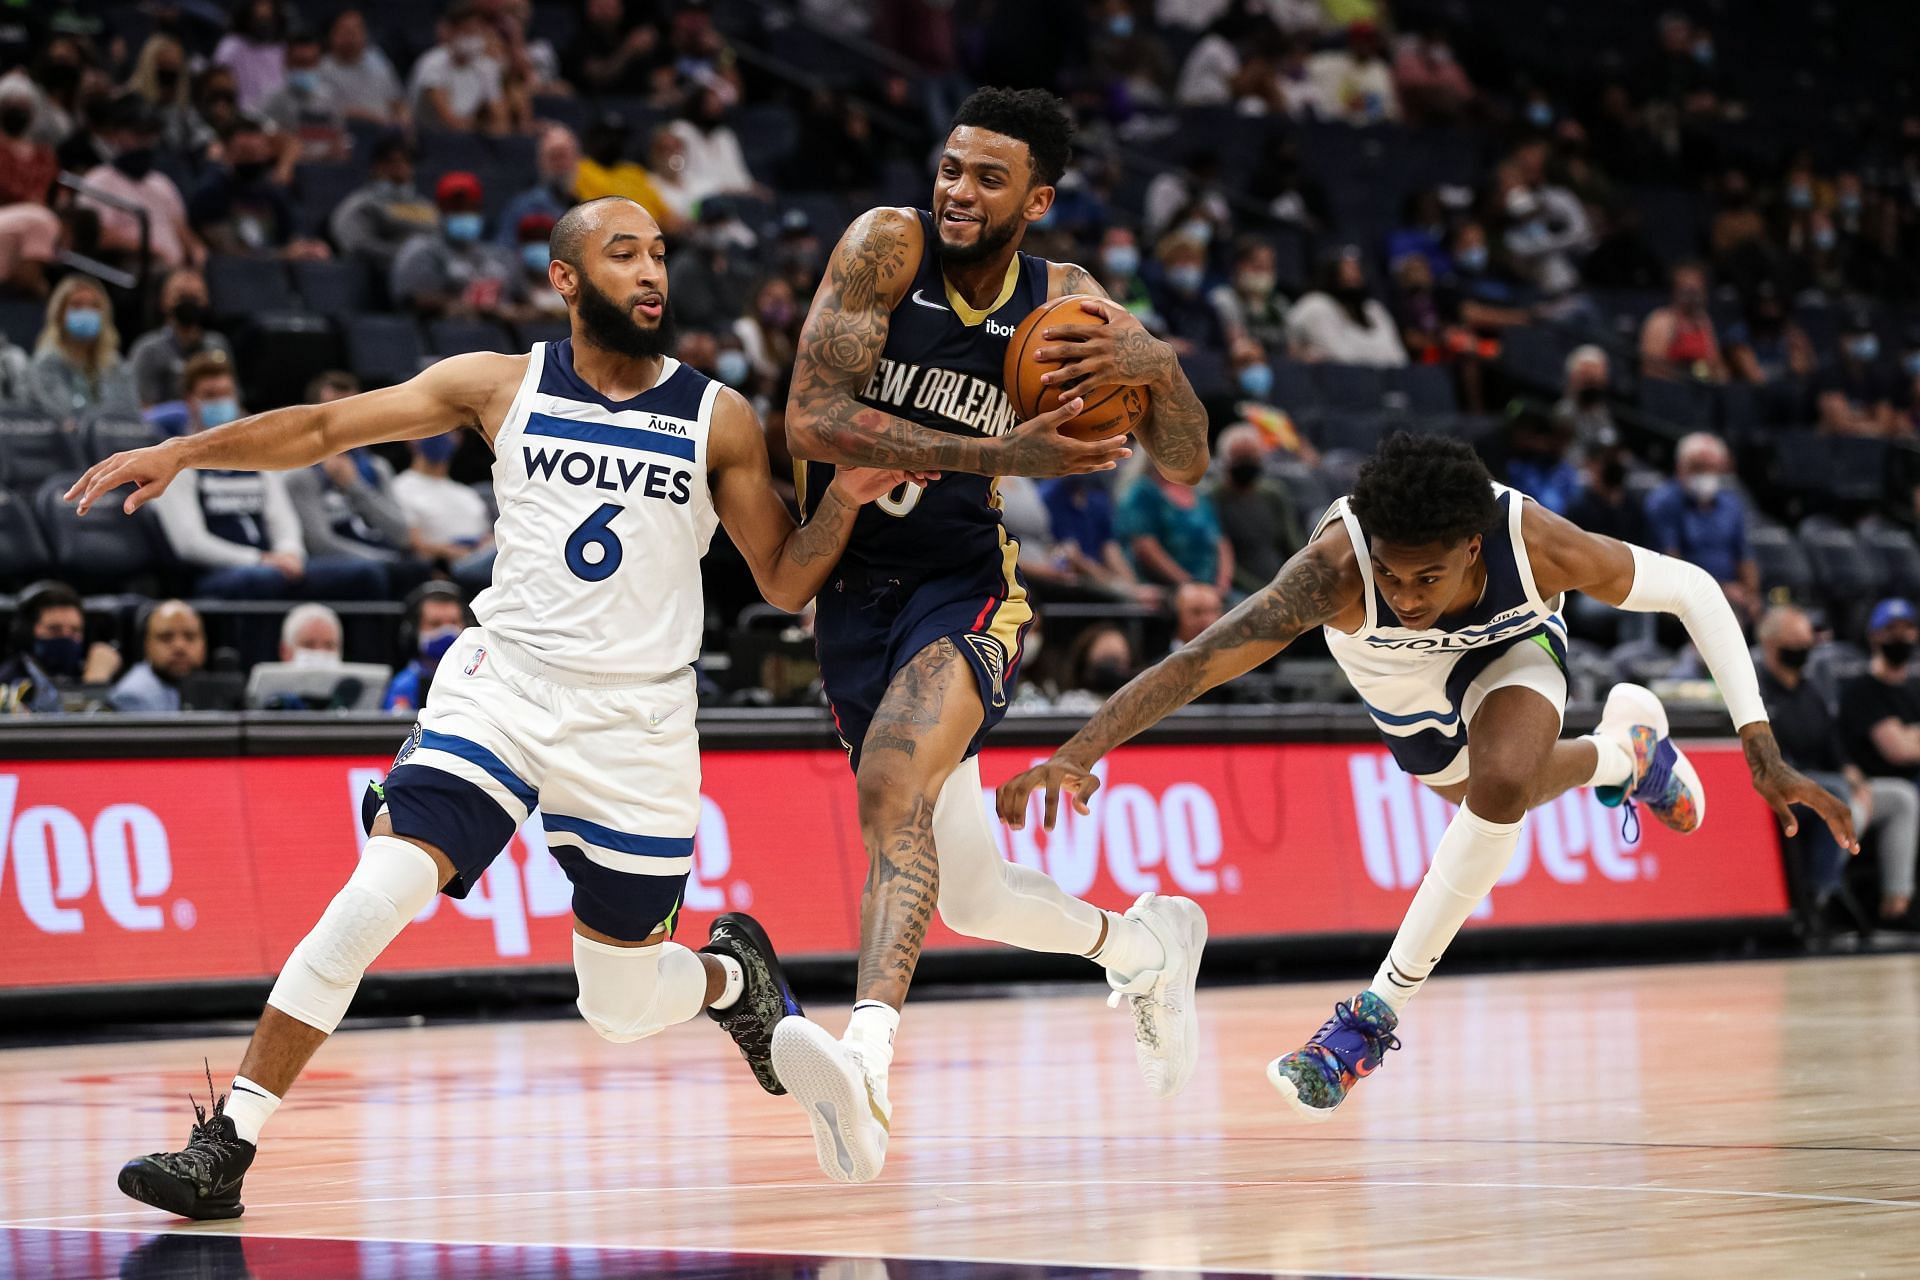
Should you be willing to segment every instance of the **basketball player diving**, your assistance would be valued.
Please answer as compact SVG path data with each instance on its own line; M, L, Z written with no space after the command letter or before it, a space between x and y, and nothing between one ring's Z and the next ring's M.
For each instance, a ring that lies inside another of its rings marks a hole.
M785 424L803 501L818 496L839 466L891 467L938 475L923 487L903 488L860 512L848 550L819 595L815 628L823 682L856 778L859 819L870 868L863 895L856 1003L843 1040L803 1018L786 1018L775 1031L774 1070L810 1117L822 1170L839 1181L866 1181L881 1173L892 1117L886 1082L900 1015L933 912L957 932L1042 952L1085 955L1101 965L1135 1019L1136 1056L1151 1092L1167 1097L1185 1085L1197 1050L1192 988L1205 937L1205 917L1191 900L1144 895L1122 916L1069 897L1047 876L1004 860L996 847L974 755L1006 710L1032 613L999 512L995 476L1054 476L1112 469L1129 452L1120 439L1081 442L1060 431L1082 400L1018 424L1001 382L1007 341L1021 320L1049 298L1101 292L1087 271L1019 252L1026 228L1046 215L1069 157L1071 126L1061 102L1042 92L981 89L960 106L940 158L930 210L878 207L855 220L836 247L800 338ZM1191 484L1207 467L1207 419L1171 349L1110 301L1104 323L1049 327L1035 356L1061 365L1046 376L1073 395L1124 384L1149 388L1153 408L1137 436L1165 474Z
M998 791L998 813L1016 829L1027 820L1034 791L1044 791L1041 820L1051 828L1063 792L1082 814L1101 782L1092 772L1096 760L1201 693L1258 667L1317 624L1400 766L1459 807L1369 989L1343 1003L1305 1046L1268 1064L1267 1078L1301 1117L1323 1121L1392 1048L1399 1019L1463 924L1511 862L1525 813L1573 788L1592 786L1603 804L1640 806L1676 832L1692 832L1705 819L1706 799L1695 770L1669 737L1665 708L1651 692L1634 684L1613 687L1595 733L1559 741L1566 693L1565 629L1558 615L1562 594L1576 589L1625 611L1671 613L1680 619L1716 682L1739 734L1755 788L1791 836L1797 830L1794 804L1816 811L1843 847L1858 852L1848 807L1784 763L1767 718L1741 628L1718 583L1697 566L1583 530L1492 478L1471 446L1455 439L1397 434L1362 467L1352 493L1334 502L1309 541L1264 589L1117 692L1050 760L1007 781Z
M775 1023L798 1011L764 931L743 914L721 915L700 952L671 942L701 808L694 672L704 621L700 560L717 523L725 526L770 603L797 610L814 597L851 535L860 504L914 484L905 470L843 469L798 529L772 486L764 436L742 396L673 359L665 240L642 206L618 196L574 206L552 229L549 281L567 302L572 336L519 355L472 353L441 360L406 383L321 405L284 408L104 460L69 491L82 513L119 485L134 484L126 511L145 505L186 468L281 470L304 467L357 446L473 428L493 447L498 555L492 584L472 605L480 625L465 632L440 664L421 714L387 778L366 797L371 836L352 875L282 969L227 1095L201 1110L186 1148L128 1162L118 1184L131 1197L192 1219L240 1216L240 1188L265 1124L316 1050L340 1023L366 969L438 892L464 898L537 804L549 848L572 883L578 1012L606 1040L634 1042L706 1010L734 1037L764 1089L782 1091L769 1061Z

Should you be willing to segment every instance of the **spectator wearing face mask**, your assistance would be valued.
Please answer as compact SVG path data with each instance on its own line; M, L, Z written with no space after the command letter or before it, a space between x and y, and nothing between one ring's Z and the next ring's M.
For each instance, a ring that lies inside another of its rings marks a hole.
M404 126L409 118L405 91L388 57L369 42L365 18L358 9L346 9L337 14L329 28L326 53L319 66L320 77L348 117L383 125Z
M550 239L556 220L552 215L532 213L522 216L517 225L517 241L513 249L520 261L525 302L511 316L516 321L535 319L563 320L568 312L565 301L552 286L549 269L551 258Z
M669 234L681 228L682 211L676 210L663 195L648 169L626 157L631 131L625 119L616 113L605 113L595 121L586 134L583 155L576 166L575 189L577 198L583 202L610 196L624 197L639 203ZM676 135L675 147L683 145Z
M1610 360L1605 350L1597 345L1587 344L1576 348L1567 356L1562 394L1551 410L1556 427L1569 433L1572 440L1571 454L1581 457L1618 439L1619 433L1607 399L1610 382Z
M213 251L236 257L318 260L331 257L326 243L300 234L289 187L298 149L290 139L270 135L262 125L249 119L240 123L227 137L224 146L225 162L207 175L196 190L189 207L193 223Z
M380 599L388 595L388 577L382 564L319 555L309 558L297 517L279 472L184 470L152 505L174 555L195 573L194 596L239 599L277 599L304 596L337 599ZM242 416L232 364L222 352L205 352L189 361L181 377L189 432L217 429Z
M1920 752L1905 767L1877 773L1858 764L1849 740L1879 756L1876 766L1893 765L1920 737L1906 717L1920 712L1909 685L1892 677L1900 668L1879 651L1890 643L1897 657L1903 626L1910 647L1914 613L1907 601L1895 599L1881 602L1874 612L1872 630L1883 638L1869 673L1844 685L1839 719L1803 674L1814 645L1814 630L1804 611L1788 606L1769 610L1756 630L1763 657L1758 683L1784 760L1851 806L1856 829L1863 835L1876 833L1882 891L1879 912L1884 921L1895 922L1908 913L1914 894L1916 853L1920 853L1920 793L1910 775ZM1842 883L1846 858L1822 823L1802 826L1816 906Z
M697 201L716 195L737 195L770 198L770 192L750 173L737 135L728 122L734 93L720 84L709 84L694 95L681 118L668 127L681 140L685 154L684 180Z
M28 84L21 82L0 83L0 204L29 203L43 203L60 168L53 149L29 136L35 117L34 96Z
M799 325L803 317L790 284L783 278L776 276L763 281L757 289L751 310L733 322L733 331L750 363L755 378L769 385L792 366Z
M1549 416L1534 408L1526 407L1509 411L1506 457L1503 478L1507 484L1536 500L1543 507L1563 516L1568 512L1582 489L1582 477L1568 456L1572 433L1554 425Z
M1093 267L1093 272L1106 294L1136 316L1148 330L1158 336L1165 337L1165 323L1155 309L1150 291L1141 275L1142 262L1135 234L1129 227L1110 226L1102 235Z
M397 132L385 135L372 151L370 181L347 197L331 215L330 233L343 254L356 257L388 272L403 246L416 237L434 237L440 233L440 209L415 187L414 151L405 137Z
M453 432L410 442L413 463L393 481L393 493L407 515L415 554L424 560L449 564L458 575L464 566L471 571L490 553L493 543L492 520L485 501L475 489L451 478L451 465L460 443L459 433Z
M197 156L215 141L215 135L198 114L193 104L188 53L179 40L169 34L151 34L143 46L127 86L144 100L158 125L158 145L164 150Z
M84 171L88 191L77 195L76 202L98 214L100 248L111 256L132 261L143 248L143 221L123 205L145 211L144 248L161 267L198 266L204 261L206 249L191 226L186 201L172 179L154 168L158 130L150 108L136 94L125 94L111 106L107 136L113 152L112 161Z
M1182 232L1162 240L1157 253L1158 276L1149 282L1154 309L1164 326L1166 339L1182 352L1196 346L1218 351L1227 345L1227 332L1208 292L1207 250L1201 241Z
M160 307L166 323L135 340L128 357L141 406L146 407L181 398L180 376L188 360L205 351L217 351L231 357L233 349L225 336L209 328L208 293L204 277L192 268L179 268L168 274L160 294Z
M297 34L289 40L286 53L286 80L262 103L261 114L283 133L295 138L300 162L327 162L344 160L350 155L350 140L346 131L346 111L329 81L321 74L322 44L317 34Z
M119 336L104 287L90 276L76 273L64 277L48 301L45 323L36 344L29 374L31 405L36 411L55 422L68 422L98 411L133 418L140 412L130 370L121 357Z
M1384 56L1380 32L1372 21L1355 21L1348 26L1345 47L1314 55L1307 64L1320 102L1331 108L1331 118L1356 127L1399 121L1402 113L1393 73Z
M448 10L440 25L441 41L415 64L410 82L412 113L422 126L458 132L504 133L514 124L502 65L493 54L494 45L485 16L476 4L464 1Z
M1771 281L1761 281L1747 302L1743 321L1730 327L1726 335L1727 362L1733 375L1753 385L1774 385L1791 380L1805 380L1813 375L1819 363L1811 341L1805 331L1787 315L1779 290Z
M1881 361L1880 340L1868 313L1854 312L1842 324L1839 360L1816 376L1812 388L1821 430L1835 434L1875 436L1899 434L1906 429L1906 419L1895 409L1900 390L1895 373Z
M391 465L371 448L358 448L326 458L313 467L282 473L283 483L300 522L303 541L309 554L319 557L369 560L385 565L392 589L402 589L427 577L428 567L413 555L409 518L394 492L395 473ZM308 403L325 404L360 392L360 383L349 373L335 371L318 376L307 391Z
M79 595L63 583L46 580L24 589L16 606L12 636L12 655L0 664L0 714L58 714L64 710L61 688L84 684L99 684L111 679L119 667L119 655L109 646L96 641L90 648L85 640L85 617Z
M309 602L298 605L286 614L280 632L278 660L299 668L324 668L337 667L343 664L344 630L340 617L335 611L323 604Z
M1282 564L1306 541L1291 497L1286 487L1264 473L1264 460L1269 447L1256 427L1242 423L1223 431L1217 445L1225 470L1210 488L1210 496L1226 538L1232 548L1234 569L1230 587L1237 595L1250 595L1262 589L1276 577Z
M1189 153L1180 169L1160 172L1150 183L1144 197L1143 233L1146 240L1159 243L1176 234L1198 242L1204 250L1210 247L1217 231L1232 226L1232 211L1219 189L1219 156L1212 149L1199 148Z
M1597 243L1591 222L1579 198L1564 187L1540 181L1516 181L1507 187L1504 199L1505 227L1502 237L1508 268L1532 288L1544 305L1557 303L1559 308L1578 307L1582 279L1578 263ZM1544 144L1525 149L1527 158L1517 163L1516 172L1544 164Z
M1741 494L1728 483L1733 461L1725 443L1709 433L1694 433L1682 438L1676 450L1675 478L1647 496L1646 512L1650 535L1648 548L1695 563L1714 577L1737 612L1750 620L1757 615L1760 600L1758 568L1749 551L1747 539L1747 506Z
M1444 124L1458 119L1470 109L1476 99L1474 86L1456 59L1444 31L1435 26L1403 38L1398 44L1393 65L1395 87L1409 122L1417 124Z
M1408 357L1392 315L1380 301L1370 296L1359 251L1350 245L1330 256L1322 265L1318 287L1298 300L1288 312L1287 325L1291 358L1303 361L1395 367L1407 365Z
M521 241L518 232L523 220L530 215L544 215L552 223L583 198L577 194L577 180L582 157L579 143L571 130L559 125L550 125L540 134L536 151L537 180L534 185L516 194L502 212L496 238L503 247L517 248Z
M1643 376L1670 380L1691 379L1723 383L1728 375L1712 320L1707 308L1708 288L1705 270L1700 265L1689 263L1675 267L1672 274L1672 301L1647 315L1640 334L1640 350Z
M1054 709L1063 712L1092 712L1131 679L1137 667L1137 659L1126 633L1117 626L1103 623L1088 628L1078 636L1068 653L1061 695L1056 701Z
M436 202L440 211L440 232L415 236L395 258L389 291L397 303L421 315L501 316L526 301L523 265L518 255L484 239L483 188L474 173L457 171L443 175L436 187Z
M87 71L87 56L76 37L60 35L48 40L30 65L16 67L0 78L0 93L23 92L31 100L33 116L25 134L31 141L52 148L74 131L79 115L80 88Z
M143 612L140 628L143 658L123 675L109 693L107 701L116 711L132 714L168 714L182 711L181 684L191 675L205 668L207 652L204 625L198 613L189 605L178 599L164 601Z
M1210 582L1223 596L1230 590L1234 571L1233 550L1223 533L1217 511L1206 492L1167 479L1155 466L1137 470L1122 492L1115 518L1116 535L1141 579L1175 587L1191 581Z
M458 589L451 583L437 581L424 584L408 598L401 636L407 662L393 675L383 698L383 710L413 714L423 705L439 663L465 628L474 624Z
M222 38L214 51L212 63L233 72L238 93L238 104L243 111L253 111L285 82L287 16L277 0L239 0L233 12L229 34Z
M1209 299L1219 314L1222 329L1230 339L1249 338L1268 349L1284 349L1288 301L1277 289L1275 253L1271 245L1263 241L1249 239L1240 242L1233 255L1232 273L1228 282L1209 291Z
M1565 513L1570 521L1588 532L1640 546L1657 545L1648 527L1645 506L1628 491L1627 483L1631 468L1630 455L1613 434L1596 437L1588 447L1583 466L1583 484ZM1565 604L1569 620L1580 635L1615 644L1630 639L1654 639L1657 626L1656 615L1624 612L1580 592L1568 594Z

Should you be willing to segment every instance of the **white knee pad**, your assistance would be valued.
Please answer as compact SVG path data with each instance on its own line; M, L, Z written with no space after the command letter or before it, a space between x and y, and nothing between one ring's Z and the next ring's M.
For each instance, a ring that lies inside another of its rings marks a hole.
M670 942L643 947L619 947L586 938L576 932L573 937L574 960L579 989L576 1007L585 1021L603 1038L613 1043L627 1043L650 1037L667 1027L690 1019L704 1007L706 972L696 953Z
M338 1027L367 968L438 891L441 873L438 864L420 847L390 835L369 839L356 870L311 931L294 949L269 995L268 1005L329 1035Z

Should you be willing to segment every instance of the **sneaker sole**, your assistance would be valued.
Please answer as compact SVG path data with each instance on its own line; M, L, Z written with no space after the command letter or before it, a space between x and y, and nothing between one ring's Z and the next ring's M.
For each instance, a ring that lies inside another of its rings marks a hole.
M837 1042L826 1030L803 1018L783 1018L774 1030L772 1055L775 1071L790 1094L801 1103L812 1127L817 1159L822 1171L837 1181L852 1183L867 1182L879 1176L885 1160L884 1146L875 1151L858 1119L868 1115L864 1084L849 1079L842 1068Z
M1269 1063L1266 1072L1267 1080L1280 1094L1294 1114L1299 1118L1312 1123L1323 1123L1332 1119L1338 1108L1317 1108L1306 1103L1299 1096L1294 1082L1278 1071L1278 1058Z
M118 1190L137 1201L178 1216L194 1220L225 1220L243 1216L244 1204L210 1205L200 1202L193 1188L151 1166L144 1159L130 1162L121 1169L117 1180Z
M1196 1068L1199 1055L1199 1023L1196 1001L1197 977L1202 955L1208 938L1208 926L1204 912L1197 903L1183 899L1172 899L1179 905L1186 929L1186 960L1176 978L1183 996L1182 1041L1185 1050L1172 1077L1155 1091L1149 1081L1149 1091L1158 1098L1171 1098L1183 1090Z
M1699 831L1704 824L1707 813L1707 803L1704 789L1696 770L1684 752L1674 743L1675 760L1672 769L1673 774L1681 780L1694 797L1695 821L1693 826L1685 829L1670 827L1681 834L1690 835Z

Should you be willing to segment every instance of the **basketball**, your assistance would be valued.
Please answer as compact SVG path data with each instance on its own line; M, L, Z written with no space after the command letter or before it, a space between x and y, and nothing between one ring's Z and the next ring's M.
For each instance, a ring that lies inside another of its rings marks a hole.
M1004 356L1004 383L1018 420L1025 421L1059 407L1062 397L1058 387L1041 383L1042 375L1061 366L1056 362L1034 360L1030 353L1047 344L1039 337L1046 325L1101 324L1107 320L1086 295L1071 295L1047 302L1030 313L1016 328ZM1060 428L1065 434L1085 441L1128 434L1136 429L1149 412L1151 397L1144 386L1104 386L1086 397L1082 411Z

